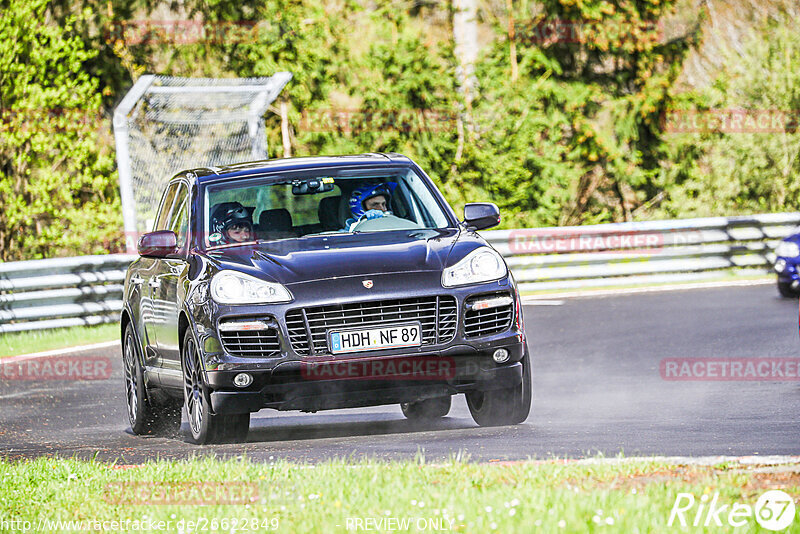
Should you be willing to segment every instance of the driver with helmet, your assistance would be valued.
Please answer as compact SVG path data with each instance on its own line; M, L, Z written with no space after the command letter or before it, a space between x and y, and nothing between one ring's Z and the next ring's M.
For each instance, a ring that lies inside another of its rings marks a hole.
M219 245L248 242L255 240L255 234L253 226L251 214L243 205L238 202L225 202L214 207L211 218L211 234L208 240L214 245Z
M388 210L392 192L397 187L396 183L389 182L384 184L361 186L353 190L350 197L349 206L353 217L347 220L345 224L346 231L352 231L355 225L363 220L368 220L383 217L392 213Z

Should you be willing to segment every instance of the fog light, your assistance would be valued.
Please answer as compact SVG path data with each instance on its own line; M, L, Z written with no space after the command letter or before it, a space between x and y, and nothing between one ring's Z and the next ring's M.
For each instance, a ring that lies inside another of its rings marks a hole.
M786 266L786 261L783 259L778 259L776 262L774 267L777 272L782 272L785 270Z
M503 348L501 348L494 351L493 355L493 359L496 363L500 364L504 363L508 361L510 357L508 350Z
M253 382L253 378L250 374L246 373L240 373L235 376L233 380L234 384L238 387L243 388L249 386Z

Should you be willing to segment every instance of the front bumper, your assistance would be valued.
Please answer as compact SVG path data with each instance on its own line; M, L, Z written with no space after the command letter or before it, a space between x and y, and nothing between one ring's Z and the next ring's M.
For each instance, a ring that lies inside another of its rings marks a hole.
M289 287L296 299L288 305L217 307L209 324L196 326L200 347L205 347L204 360L212 405L215 413L234 413L253 412L263 408L313 411L327 409L407 402L471 391L510 387L520 383L522 375L521 364L524 348L524 334L516 315L521 312L515 286L510 277L494 282L459 288L441 288L440 273L406 273L392 275L362 276L297 284ZM295 351L290 340L285 318L289 310L354 302L437 296L454 297L457 305L455 335L445 343L429 343L418 347L381 350L349 354L312 354ZM221 321L267 319L280 333L280 351L268 358L237 357L225 351L217 333ZM506 293L514 297L514 314L510 326L503 331L475 337L467 336L465 329L466 303L479 296ZM376 377L360 372L355 377L341 372L343 368L356 368L365 362L407 362L414 365L424 362L441 365L453 371L446 375L410 376L402 373ZM240 389L233 384L233 377L245 371L254 379L249 386ZM506 348L510 356L507 362L496 365L491 354L498 348ZM325 376L311 372L315 367L334 369ZM365 277L371 279L374 285L369 290L362 283Z
M280 410L299 410L313 412L326 409L349 408L410 402L462 393L512 387L520 384L522 377L522 364L518 362L492 367L484 366L474 370L464 361L456 361L460 371L451 379L434 380L394 379L390 380L366 379L349 377L313 380L301 369L302 361L280 370L268 377L260 376L261 382L268 382L259 388L250 388L246 391L233 391L224 387L212 391L210 395L214 412L224 414L254 412L264 408L272 408ZM217 382L226 382L232 377L216 375Z
M791 286L792 289L800 289L800 257L778 257L775 262L774 267L778 277L778 282L784 284Z

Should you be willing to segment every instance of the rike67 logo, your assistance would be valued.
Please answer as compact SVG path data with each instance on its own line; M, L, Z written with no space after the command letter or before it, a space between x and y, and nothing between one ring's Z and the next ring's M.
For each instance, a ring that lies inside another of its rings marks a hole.
M769 490L760 496L754 507L748 504L737 503L729 504L719 504L719 493L714 493L713 496L704 495L697 500L692 493L679 493L671 510L668 521L668 526L685 526L703 527L716 526L721 527L726 524L734 528L744 526L753 518L764 529L775 531L781 531L786 529L793 523L796 513L795 503L790 495L780 490Z

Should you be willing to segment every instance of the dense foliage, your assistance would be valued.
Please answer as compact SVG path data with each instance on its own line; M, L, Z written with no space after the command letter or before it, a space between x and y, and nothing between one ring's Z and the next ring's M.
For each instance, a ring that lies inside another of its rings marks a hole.
M4 8L0 21L0 102L3 108L0 140L0 258L40 257L48 255L105 252L118 239L121 217L110 140L101 138L96 122L100 116L100 83L85 71L82 65L94 55L73 32L74 21L81 15L69 17L61 27L42 23L46 17L46 0L11 0Z
M753 35L741 44L742 53L728 49L723 58L725 67L712 86L702 92L682 95L671 124L678 132L673 135L665 161L677 163L664 175L663 187L672 192L656 215L664 217L717 215L729 212L766 212L796 210L800 205L800 36L792 25L767 22L761 31L768 39Z
M504 1L481 4L481 27L494 35L484 41L475 71L477 90L466 99L459 86L450 5L386 0L374 4L356 0L259 0L247 3L224 0L188 0L179 4L112 0L0 0L0 112L0 260L119 250L123 246L109 114L138 76L145 72L182 76L261 76L288 69L295 77L280 98L289 108L292 155L395 151L409 155L430 173L456 208L467 201L492 200L502 207L506 228L797 209L800 142L795 120L772 132L742 133L713 128L674 134L665 119L677 110L750 109L800 110L800 41L789 18L774 17L753 29L747 43L721 58L718 77L709 87L689 87L680 79L689 55L702 43L705 25L689 24L679 31L664 32L664 21L674 20L688 4L679 0L514 0L509 14ZM184 42L170 41L163 33L126 38L125 27L146 20L196 20L208 29L258 23L257 31ZM283 154L280 120L273 112L266 117L272 157ZM694 8L693 21L703 23L703 8Z

